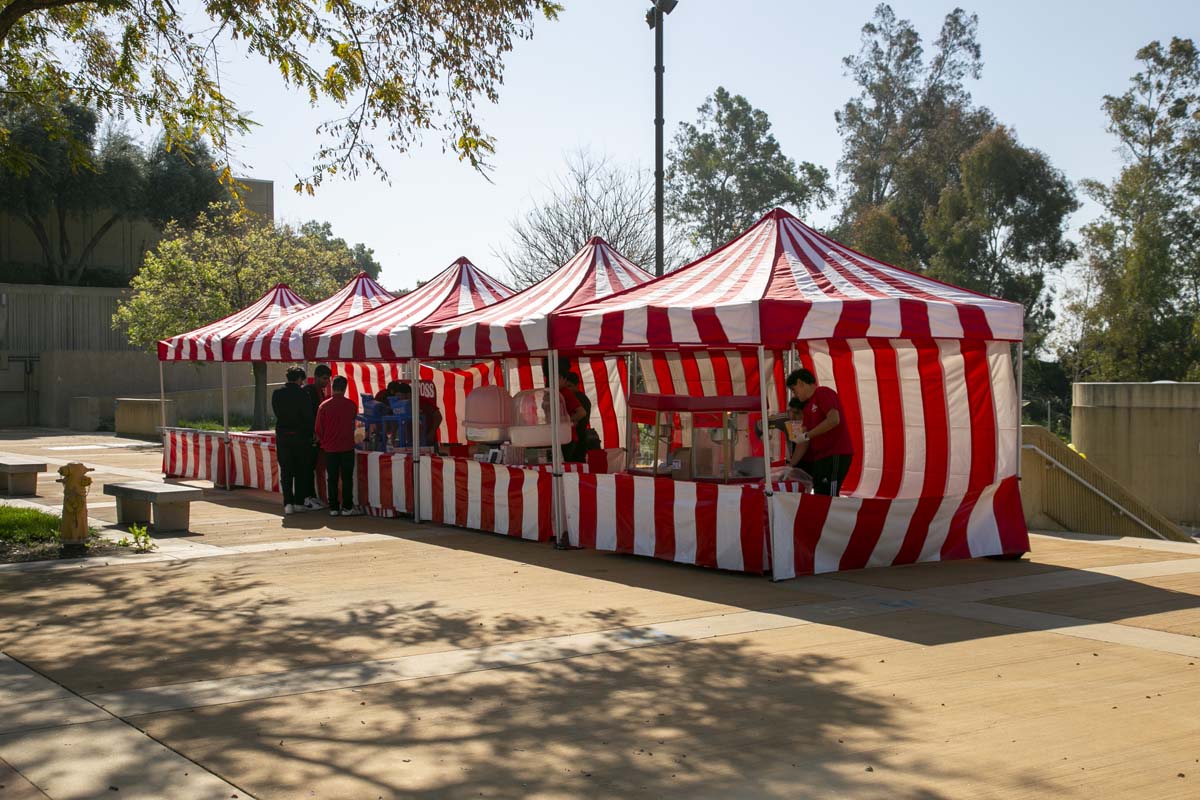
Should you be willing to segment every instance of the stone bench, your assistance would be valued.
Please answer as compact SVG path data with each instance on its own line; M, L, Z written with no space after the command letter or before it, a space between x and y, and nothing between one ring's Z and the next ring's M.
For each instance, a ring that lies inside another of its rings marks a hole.
M118 523L151 523L155 532L178 531L187 531L190 521L190 503L203 497L202 489L150 481L132 481L105 485L103 494L116 497Z
M8 496L27 495L36 495L37 478L40 473L47 471L46 463L23 459L11 458L0 458L0 491L5 492Z

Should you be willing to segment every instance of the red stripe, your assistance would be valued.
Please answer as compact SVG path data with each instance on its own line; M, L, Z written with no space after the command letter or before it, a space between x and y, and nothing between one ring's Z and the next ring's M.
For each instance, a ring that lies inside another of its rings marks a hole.
M864 446L863 424L857 380L857 375L853 359L853 352L848 342L832 338L828 343L836 389L845 415L854 453L850 468L842 488L843 493L850 494L857 486L862 474Z
M833 498L828 496L803 494L793 524L793 542L795 571L796 575L810 575L814 573L815 549L822 533L830 510Z
M548 541L555 538L556 532L554 528L553 514L554 492L552 473L539 473L535 478L538 514L537 531L537 541Z
M674 560L676 550L674 509L675 491L675 484L673 480L656 478L653 483L654 533L654 557L667 560Z
M634 551L635 536L634 531L634 477L618 473L614 478L615 511L616 531L616 552L630 553Z
M385 454L378 459L379 469L379 482L380 508L396 508L396 500L393 489L393 470L394 460L392 456ZM368 494L364 499L369 498Z
M995 481L996 462L996 423L991 386L991 375L987 358L986 342L962 341L960 345L963 357L971 425L971 462L968 489L982 489Z
M904 539L892 563L896 565L915 563L919 559L930 529L930 525L942 504L942 496L922 496L918 501L905 533Z
M453 524L460 526L465 526L468 516L469 489L468 484L468 464L458 459L449 459L454 471L455 493L455 517Z
M519 537L523 535L524 513L524 501L523 490L526 471L520 469L508 468L509 482L507 502L508 518L508 535Z
M743 560L742 571L758 574L761 573L764 562L764 553L766 530L766 496L760 488L742 487L740 501L740 520L741 524L740 537Z
M993 509L1004 553L1019 553L1028 552L1030 548L1028 533L1024 517L1018 479L1014 476L1010 476L1001 481L993 500Z
M671 360L680 365L683 374L685 390L687 394L694 396L705 396L706 392L696 354L690 353L671 354Z
M587 474L581 474L578 481L579 491L579 535L578 546L582 548L595 549L596 545L598 518L597 501L599 477Z
M865 567L881 536L891 507L891 500L867 498L863 500L856 517L856 521L846 548L839 563L839 570L860 569Z
M696 483L697 498L695 516L696 540L696 552L695 563L700 566L716 568L717 564L717 549L718 485L709 483Z
M874 497L894 498L900 489L905 467L905 428L902 397L898 371L897 353L888 340L870 340L875 357L875 374L878 392L883 446L880 483Z
M621 344L624 340L624 311L619 311L602 314L600 328L600 345L609 347ZM568 327L573 328L573 334L559 338L554 338L551 343L558 347L560 343L567 346L574 345L579 333L581 318L566 317L562 322L570 322Z
M972 490L965 495L950 523L949 532L946 539L941 548L941 558L945 560L971 558L971 554L967 534L971 514L980 496L980 490Z
M917 353L923 409L923 429L925 436L925 457L924 478L921 497L940 498L946 493L949 468L949 425L944 376L939 349L934 340L918 340L913 342Z
M486 531L496 531L495 514L496 506L498 499L496 495L496 474L498 469L502 468L492 464L481 464L480 509L480 529Z
M693 320L696 328L697 341L705 343L718 342L725 342L729 339L717 315L715 308L697 308L692 311Z
M430 460L431 486L430 498L431 508L431 517L434 522L445 522L444 501L444 479L442 459L433 456Z

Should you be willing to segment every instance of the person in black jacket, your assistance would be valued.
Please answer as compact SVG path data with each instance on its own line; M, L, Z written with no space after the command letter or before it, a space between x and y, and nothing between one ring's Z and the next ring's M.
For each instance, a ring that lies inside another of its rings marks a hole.
M312 480L313 468L311 461L315 419L310 398L303 386L306 376L304 369L300 367L292 367L287 370L285 385L275 391L272 396L272 407L276 420L276 446L284 504L284 514L291 514L308 510L304 502Z
M326 364L320 364L315 367L312 380L302 386L311 403L314 420L320 405L333 394L330 389L332 377L331 368ZM318 448L315 437L310 452L309 464L313 469L306 473L306 481L300 496L304 497L304 508L311 510L323 509L325 505L316 495L317 478L314 471L317 464L318 454Z

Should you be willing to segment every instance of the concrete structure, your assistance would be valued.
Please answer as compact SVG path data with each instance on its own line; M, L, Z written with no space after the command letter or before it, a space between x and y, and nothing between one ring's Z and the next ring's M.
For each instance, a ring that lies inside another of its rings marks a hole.
M201 489L164 483L160 481L134 481L108 484L104 487L104 494L116 497L117 522L121 524L150 523L156 532L187 531L190 521L190 502L202 499L204 493Z
M1200 527L1200 383L1076 383L1073 388L1072 437L1074 446L1092 462L1170 519L1188 526Z
M165 426L174 427L177 423L176 408L173 400L160 401L159 399L139 398L116 398L115 430L118 435L152 439L157 438L159 428L164 425L163 416L165 411Z

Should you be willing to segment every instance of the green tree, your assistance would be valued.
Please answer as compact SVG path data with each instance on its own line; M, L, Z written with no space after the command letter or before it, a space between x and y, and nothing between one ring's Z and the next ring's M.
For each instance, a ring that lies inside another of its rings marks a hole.
M335 269L335 273L344 283L363 271L374 280L378 280L382 267L374 258L374 250L359 242L350 247L343 238L334 237L331 224L327 221L321 222L313 220L300 225L300 233L305 236L314 237L317 241L317 246L325 250L336 252L344 251L350 254L349 260Z
M83 277L94 249L120 219L141 215L144 205L145 172L144 157L136 141L123 130L110 125L97 137L98 121L95 112L69 103L58 111L70 123L71 140L87 150L87 167L80 166L71 159L72 142L48 134L43 116L34 108L11 110L0 117L10 133L11 140L35 155L38 167L32 172L16 173L0 165L0 209L8 212L28 227L40 245L48 278L58 284L76 284ZM82 241L73 241L70 222L83 215L95 216L98 223Z
M862 30L860 52L842 59L845 69L861 89L835 116L843 142L843 154L837 168L847 193L841 221L844 230L874 230L873 226L856 226L857 217L881 208L895 221L917 263L927 264L932 254L923 227L927 207L938 205L943 188L957 182L960 160L996 123L987 109L974 107L964 82L979 77L982 66L977 17L957 8L947 15L928 61L920 35L908 20L898 19L890 6L882 3ZM869 253L865 243L851 239L850 243Z
M1077 334L1063 349L1075 376L1124 381L1200 378L1200 107L1200 55L1193 40L1175 38L1166 46L1156 40L1137 52L1141 67L1124 94L1104 97L1103 107L1109 119L1108 129L1117 139L1126 164L1111 185L1089 180L1085 187L1103 209L1098 219L1083 228L1083 287L1070 306Z
M773 207L787 205L802 215L811 207L823 207L833 197L827 170L809 162L796 163L784 155L772 132L767 113L751 106L746 98L719 87L699 108L697 123L681 123L668 158L665 185L669 215L683 229L695 247L706 252L727 242Z
M478 100L496 102L503 77L503 58L517 40L530 37L535 16L553 19L561 8L549 0L441 0L375 3L356 0L298 0L268 3L213 0L180 15L171 0L0 0L0 83L9 99L45 111L51 138L68 140L74 155L85 162L87 152L56 105L60 98L163 127L170 146L184 148L200 133L210 136L221 161L223 181L232 183L230 148L234 139L256 124L221 85L222 48L231 42L278 67L283 88L301 90L311 102L337 105L339 114L318 126L319 144L310 171L297 177L296 189L311 191L328 175L345 174L354 177L363 169L387 176L376 156L374 130L394 149L409 149L427 130L441 132L443 145L479 169L495 146L475 117ZM0 162L17 172L28 172L37 162L36 153L23 146L0 124Z
M145 199L146 217L158 227L164 227L171 219L187 224L211 204L225 199L227 193L221 185L210 149L203 139L196 138L185 147L172 147L165 135L160 135L149 150L146 166L146 195Z
M277 283L287 283L296 293L313 303L332 295L355 273L354 254L343 241L303 232L232 206L215 203L188 228L170 221L161 240L146 256L144 265L131 282L132 293L120 303L113 324L126 330L130 343L153 350L159 340L203 326L248 306ZM264 363L253 364L255 387L255 427L266 426L266 371Z
M1041 152L1021 146L1009 130L998 126L960 158L959 181L944 188L937 206L927 209L924 231L932 252L927 273L949 283L1021 303L1026 309L1027 342L1031 353L1041 347L1053 319L1046 283L1046 274L1058 272L1076 255L1076 247L1065 237L1068 218L1079 206L1070 182Z
M619 252L636 264L652 270L656 251L653 183L646 172L616 164L604 156L595 156L584 150L568 155L564 172L555 183L546 186L549 196L510 223L512 242L510 248L495 253L508 267L514 286L525 287L536 283L564 264L594 236L600 236ZM664 248L664 263L667 270L680 266L685 259L683 241L668 228Z

